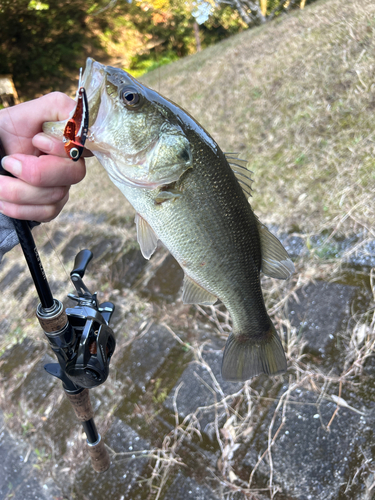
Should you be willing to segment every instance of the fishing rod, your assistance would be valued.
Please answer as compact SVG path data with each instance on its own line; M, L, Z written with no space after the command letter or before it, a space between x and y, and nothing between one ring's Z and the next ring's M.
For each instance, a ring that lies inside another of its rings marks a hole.
M36 311L36 315L52 349L56 356L58 363L49 363L44 366L47 373L61 380L65 393L73 407L75 414L81 422L87 438L88 449L93 469L97 472L105 472L110 466L109 454L94 423L94 415L89 396L89 390L104 383L108 376L110 361L115 349L116 343L114 335L108 324L116 306L110 302L98 304L96 291L93 295L82 281L87 267L93 256L92 252L86 249L77 254L70 276L76 293L67 296L77 303L74 308L64 308L62 303L53 297L28 221L11 219L13 223L40 301ZM76 162L81 156L88 127L88 110L85 89L79 88L77 107L72 119L68 121L65 139L65 148L70 157ZM0 161L6 154L0 139ZM14 176L0 166L0 175Z

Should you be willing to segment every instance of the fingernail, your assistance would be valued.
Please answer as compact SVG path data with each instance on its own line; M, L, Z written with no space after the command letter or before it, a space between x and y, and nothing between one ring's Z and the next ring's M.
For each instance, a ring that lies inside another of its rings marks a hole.
M2 159L1 163L4 169L13 174L16 176L20 176L22 172L22 162L10 156L6 156Z
M45 152L49 152L52 150L53 146L53 142L50 138L43 134L39 134L33 138L33 145L39 149L44 151Z

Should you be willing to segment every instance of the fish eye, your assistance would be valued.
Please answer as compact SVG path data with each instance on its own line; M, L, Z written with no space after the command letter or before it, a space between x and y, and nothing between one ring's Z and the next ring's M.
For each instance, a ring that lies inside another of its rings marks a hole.
M138 92L136 88L132 87L127 87L121 92L121 96L123 101L127 107L132 108L138 107L141 103L141 94Z

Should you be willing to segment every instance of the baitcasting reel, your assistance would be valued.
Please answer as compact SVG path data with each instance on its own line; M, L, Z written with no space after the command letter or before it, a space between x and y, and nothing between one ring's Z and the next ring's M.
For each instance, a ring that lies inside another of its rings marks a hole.
M78 295L68 294L71 299L78 303L75 307L66 309L67 323L60 331L47 333L48 340L58 359L59 363L49 364L45 366L46 371L62 381L66 390L73 384L78 387L91 389L104 383L108 376L110 361L115 349L116 341L112 330L108 325L115 308L114 303L106 302L98 305L96 293L92 294L85 285L82 279L87 267L93 256L92 252L88 250L82 250L77 254L73 269L70 275ZM38 316L43 316L43 311L38 311Z

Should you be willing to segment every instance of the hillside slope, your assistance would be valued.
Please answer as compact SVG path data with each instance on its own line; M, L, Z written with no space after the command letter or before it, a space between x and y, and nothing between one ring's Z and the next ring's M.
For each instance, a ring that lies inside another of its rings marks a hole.
M143 81L188 110L213 136L224 151L237 151L249 161L249 167L254 173L254 208L264 220L281 224L286 227L296 226L307 232L334 228L349 213L341 229L351 230L356 224L371 225L374 214L374 198L372 194L375 184L374 136L375 84L375 3L371 0L355 1L330 0L318 3L262 27L247 31L200 53L162 68L144 77Z
M248 162L254 178L252 206L264 222L275 224L284 229L306 234L317 234L324 230L329 234L333 231L338 235L370 231L375 214L375 202L372 194L375 187L375 130L373 116L375 108L375 4L371 0L355 1L330 0L315 3L303 11L297 11L259 28L246 31L199 53L158 69L142 77L143 82L183 107L203 125L224 151L236 151ZM66 209L73 211L81 206L85 188L85 182L72 190L72 201ZM95 212L99 210L112 211L113 205L104 209L106 197L104 193L98 205L89 197L85 198L85 206ZM102 191L100 170L90 168L86 182Z

